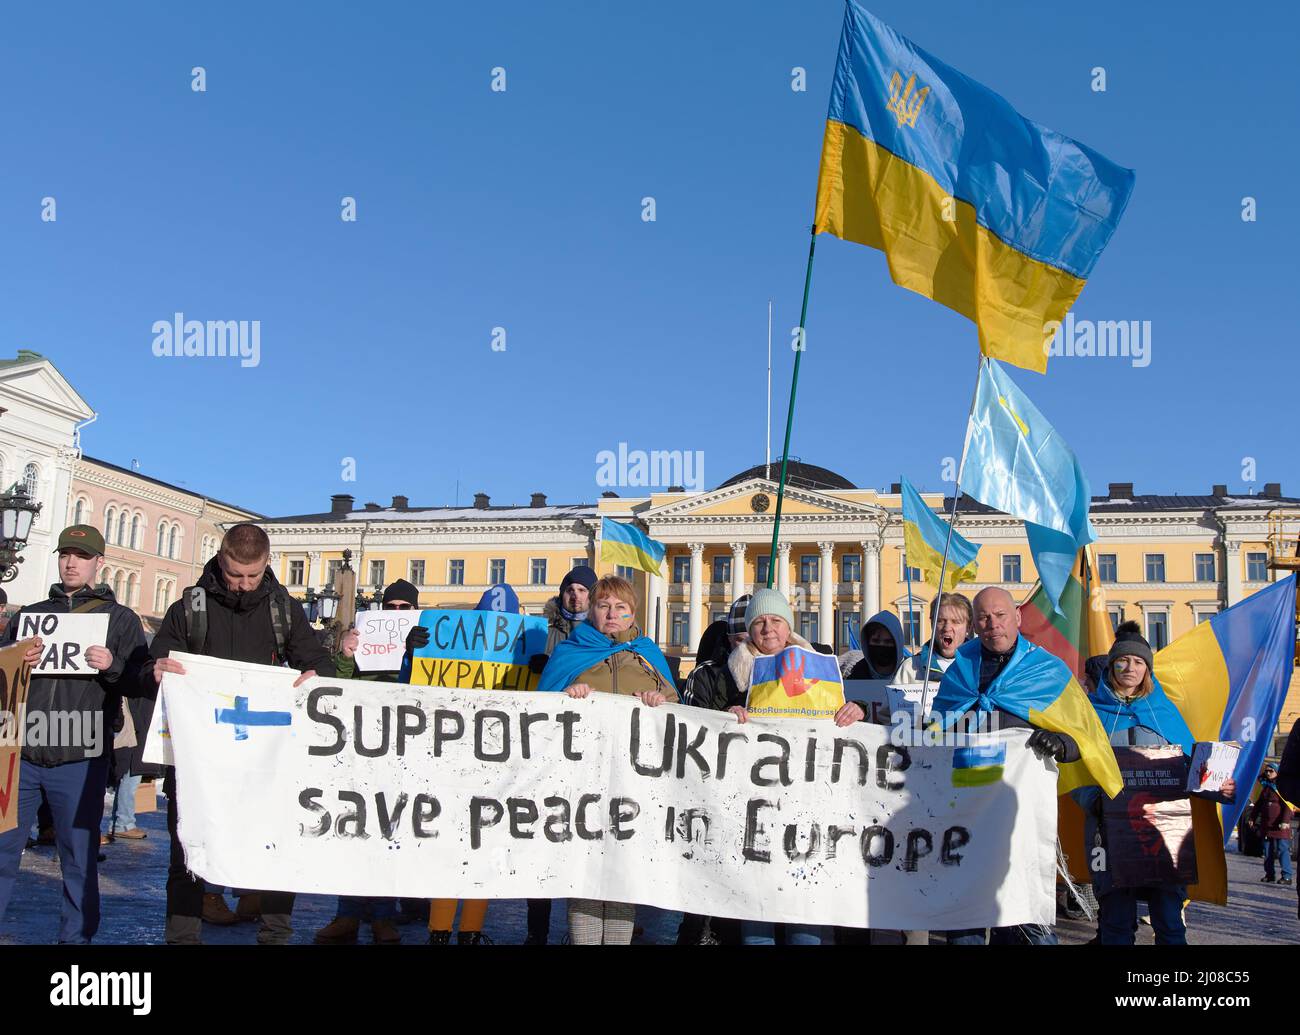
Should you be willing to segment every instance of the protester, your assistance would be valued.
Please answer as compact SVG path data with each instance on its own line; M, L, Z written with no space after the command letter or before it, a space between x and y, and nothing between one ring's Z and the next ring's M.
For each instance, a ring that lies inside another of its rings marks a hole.
M891 679L902 661L908 656L903 644L904 640L901 623L897 615L889 611L881 611L866 621L861 629L861 640L864 657L850 669L848 679L869 680Z
M596 572L587 565L577 565L563 577L557 596L548 600L542 612L548 623L548 636L543 654L534 656L529 662L534 673L541 674L556 646L570 636L577 625L586 619L590 591L597 581ZM529 899L527 906L527 926L526 945L547 945L552 908L552 899Z
M812 650L811 643L792 631L793 615L788 601L778 591L763 587L752 595L745 612L746 639L733 648L727 666L735 686L748 694L756 657L777 654L792 645ZM742 940L745 945L775 945L778 932L775 923L745 920L741 922ZM829 934L824 927L817 925L790 924L783 925L786 944L821 944L829 940ZM846 726L864 719L864 710L858 703L849 701L835 713L834 720L838 726ZM726 707L742 724L749 721L747 709L742 703Z
M591 589L587 619L553 651L537 689L542 692L561 691L574 699L585 699L595 691L634 696L648 707L679 700L673 679L661 650L634 624L637 601L632 584L619 576L604 576ZM636 904L570 898L568 905L571 944L630 944L633 934Z
M379 945L399 944L402 936L397 928L398 913L397 900L389 897L371 897L340 896L337 901L336 916L331 922L317 932L314 938L316 944L356 944L362 921L370 922L372 942ZM338 651L332 659L336 676L340 678L394 683L398 682L398 671L359 671L355 657L360 634L354 626L341 637ZM410 611L419 609L418 589L410 582L399 578L386 588L382 597L382 610Z
M1279 792L1276 781L1278 769L1273 763L1265 763L1259 779L1260 791L1253 805L1248 822L1265 841L1264 862L1265 874L1261 882L1292 885L1292 870L1290 854L1293 812L1291 805ZM1280 866L1280 877L1276 875Z
M1113 747L1152 747L1177 746L1190 757L1195 741L1185 721L1154 676L1152 651L1136 622L1128 621L1117 627L1115 640L1107 657L1107 665L1096 689L1089 696ZM1079 787L1070 793L1085 813L1085 849L1088 854L1093 890L1098 900L1098 941L1104 945L1132 945L1135 941L1139 900L1146 901L1157 944L1179 945L1187 943L1183 909L1187 894L1185 885L1169 883L1132 887L1116 887L1107 863L1107 847L1111 836L1103 809L1105 798L1100 786ZM1235 782L1230 779L1223 785L1223 797L1229 801L1235 794Z
M1078 761L1081 756L1077 742L1068 734L1041 729L1011 710L1012 701L1002 701L999 692L1004 678L1011 669L1024 666L1043 687L1065 686L1072 676L1065 664L1020 636L1020 612L1009 592L992 586L977 594L973 603L974 624L978 639L960 647L946 670L930 714L941 717L945 729L963 719L972 732L1001 728L1027 728L1033 730L1026 744L1041 755L1051 755L1058 763ZM1028 924L993 929L990 937L984 929L948 931L947 944L1058 944L1050 926Z
M83 658L94 674L30 678L20 763L16 826L0 835L0 916L6 911L19 871L21 855L42 796L51 810L63 887L59 943L86 944L95 936L101 918L98 873L100 827L111 754L111 732L123 697L139 697L143 691L140 674L149 658L140 619L131 609L117 602L109 586L97 584L106 548L102 534L88 524L65 527L57 541L59 582L51 586L47 600L22 607L7 629L8 644L16 642L23 614L107 614L108 624L105 645L87 647ZM37 636L23 658L32 667L41 663L43 641ZM44 735L33 735L34 720L43 721Z
M463 904L456 899L435 899L430 904L428 925L430 945L445 945L450 943L458 905L461 906L460 926L457 935L457 943L463 945L480 945L491 944L491 940L482 931L489 905L487 900L464 900ZM517 615L522 611L516 591L510 585L503 583L492 586L483 593L474 610L481 611L493 611Z
M112 802L107 815L107 829L101 836L101 844L113 843L118 839L135 840L145 839L148 835L136 823L136 794L146 769L153 770L142 761L145 736L152 703L148 698L136 697L122 700L114 730L114 742L111 754L108 784L113 790Z
M168 610L151 645L153 681L160 684L165 673L185 674L182 662L168 656L175 651L258 664L281 665L300 670L295 688L314 675L333 676L334 669L329 655L312 630L300 603L292 598L268 568L270 543L265 531L252 523L239 523L227 530L217 555L207 562L195 586L186 588ZM165 940L169 944L200 944L205 882L189 873L177 830L179 813L176 770L169 769L163 787L167 796L171 855L168 875ZM260 913L259 944L287 944L292 934L293 892L263 892L255 909Z
M1300 802L1300 718L1294 724L1285 744L1276 781L1277 790L1284 798L1292 802ZM1300 885L1297 885L1297 914L1300 919Z
M930 619L933 636L914 655L904 658L893 674L893 682L897 684L924 684L928 667L930 684L936 687L958 650L972 635L972 606L968 598L958 593L943 593L936 596L930 605Z

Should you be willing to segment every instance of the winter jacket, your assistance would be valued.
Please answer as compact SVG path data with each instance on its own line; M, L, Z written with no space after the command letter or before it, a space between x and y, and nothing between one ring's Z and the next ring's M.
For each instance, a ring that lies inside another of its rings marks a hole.
M188 588L168 610L151 645L153 659L166 658L173 651L197 653L216 658L267 665L285 664L301 671L314 670L319 676L335 676L333 661L312 630L300 603L288 597L287 606L290 623L283 656L279 656L271 611L273 595L284 591L268 568L259 587L249 592L233 592L227 589L215 556L205 566L196 586ZM189 643L187 602L194 587L203 590L206 598L207 622L205 642L193 649Z
M924 684L926 676L926 663L929 662L930 680L931 686L936 686L953 659L932 653L930 644L926 643L915 655L905 658L896 670L891 681L896 685Z
M389 682L399 682L400 670L384 671L363 671L358 668L354 657L348 657L340 650L331 657L335 676L340 679Z
M569 638L579 620L566 618L560 611L560 602L558 596L549 599L543 608L543 615L548 621L548 635L544 651L546 658L550 656L558 644Z
M733 706L744 705L747 691L738 687L726 661L709 660L697 665L687 679L683 695L683 703L702 708L721 711Z
M1289 839L1291 835L1291 827L1293 812L1272 781L1261 781L1262 789L1252 808L1249 823L1257 828L1261 836L1268 839Z
M98 743L48 744L49 736L39 738L47 743L23 744L22 759L45 768L100 757L112 751L113 729L118 720L122 697L151 696L153 692L139 677L150 658L139 617L129 608L116 602L112 589L104 585L83 587L68 595L60 584L54 584L46 601L22 607L6 629L9 644L15 643L20 630L22 613L68 613L86 604L96 604L78 613L107 613L109 621L105 646L113 656L112 666L94 675L33 676L30 682L26 709L27 729L32 729L32 717L38 714L69 713L100 722ZM83 732L93 733L82 725Z
M1283 797L1292 802L1300 802L1300 719L1298 719L1290 732L1282 754L1276 785Z
M678 702L679 698L675 686L664 678L653 665L643 659L631 649L617 651L602 661L583 671L573 682L586 684L597 691L628 695L654 690L660 691L670 703ZM634 625L610 638L615 642L624 643L637 639L641 635L639 629Z
M847 678L857 680L874 680L891 678L899 661L907 659L907 653L904 648L901 621L892 611L882 611L868 619L862 626L860 643L864 656L850 671ZM886 671L877 671L870 661L870 647L868 641L868 633L872 625L880 626L892 636L895 645L897 661Z

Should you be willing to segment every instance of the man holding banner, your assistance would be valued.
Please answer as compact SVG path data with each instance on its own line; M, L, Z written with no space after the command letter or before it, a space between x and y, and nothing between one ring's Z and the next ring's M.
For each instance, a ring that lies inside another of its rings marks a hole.
M217 555L207 562L196 585L187 588L167 612L151 645L153 682L161 683L165 673L185 674L183 664L168 656L173 650L259 664L283 665L302 670L295 687L314 675L333 676L334 669L330 656L315 636L299 602L291 598L269 569L270 542L264 530L251 523L240 523L227 530ZM188 872L184 852L177 835L178 805L175 771L170 769L163 785L167 796L171 856L168 876L165 939L168 944L200 944L205 881ZM292 933L293 893L267 893L261 896L262 925L257 937L260 944L286 944Z
M109 586L97 584L106 546L101 532L89 525L75 525L62 530L57 545L60 582L50 587L48 600L23 607L9 624L8 642L37 637L25 660L34 666L25 715L19 720L23 738L17 827L0 835L0 916L5 912L15 884L28 832L43 795L52 811L64 890L59 943L89 943L99 927L100 905L97 871L100 822L112 748L112 728L123 698L139 696L145 689L139 677L148 655L140 620L131 609L117 602ZM100 616L102 631L91 634L91 642L80 641L70 630L69 616ZM58 673L42 677L41 670Z

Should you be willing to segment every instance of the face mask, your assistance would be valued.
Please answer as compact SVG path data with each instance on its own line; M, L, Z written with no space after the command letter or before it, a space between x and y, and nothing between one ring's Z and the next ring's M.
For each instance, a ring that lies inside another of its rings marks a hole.
M896 664L897 650L891 645L885 645L869 644L867 648L867 656L872 667L878 672L892 671Z

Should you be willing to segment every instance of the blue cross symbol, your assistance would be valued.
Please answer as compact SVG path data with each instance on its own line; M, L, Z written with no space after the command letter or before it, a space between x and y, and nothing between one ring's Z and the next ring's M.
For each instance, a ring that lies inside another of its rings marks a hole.
M248 710L248 697L236 696L234 709L224 708L215 709L215 721L219 724L230 724L234 726L235 740L240 741L248 739L248 726L287 726L291 724L291 712L263 711L256 712Z

